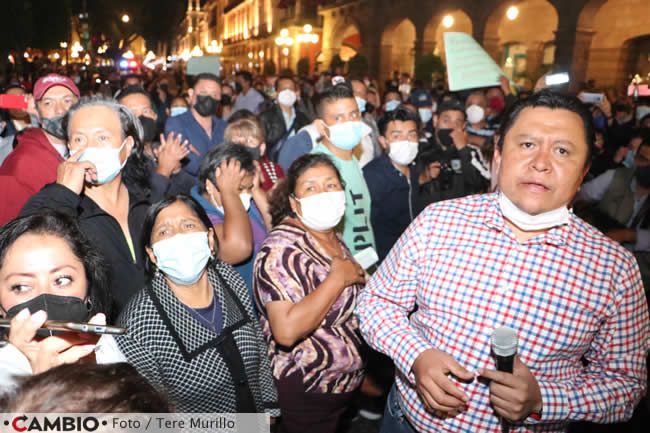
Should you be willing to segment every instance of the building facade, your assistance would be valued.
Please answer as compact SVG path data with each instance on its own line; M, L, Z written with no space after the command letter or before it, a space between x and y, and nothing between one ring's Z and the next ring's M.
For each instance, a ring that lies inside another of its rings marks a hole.
M264 64L271 61L277 69L288 67L296 71L298 59L308 58L311 71L327 69L336 54L344 61L359 53L366 57L370 66L370 74L384 80L396 71L413 73L416 57L430 52L444 57L443 33L447 31L462 31L470 34L481 43L507 74L516 80L532 82L549 70L570 71L573 85L592 79L598 87L621 86L637 73L645 78L650 70L650 0L318 0L206 0L202 6L200 0L189 0L187 16L181 24L176 52L191 51L197 46L204 52L219 52L226 72L242 69L264 72Z
M183 58L192 55L219 54L224 74L231 74L239 70L249 70L257 72L278 72L284 68L289 68L295 71L299 60L305 57L309 62L310 71L315 71L317 57L321 50L321 19L318 14L317 4L309 0L298 0L292 1L277 0L188 0L188 8L185 17L179 26L175 53Z

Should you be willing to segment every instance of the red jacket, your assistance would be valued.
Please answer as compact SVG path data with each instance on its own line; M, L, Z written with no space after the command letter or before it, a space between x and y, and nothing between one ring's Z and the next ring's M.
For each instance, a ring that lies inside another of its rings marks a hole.
M17 136L17 146L6 158L0 168L0 227L17 216L21 209L32 195L41 190L45 185L56 181L57 166L64 160L51 144L43 131L38 128L28 128Z

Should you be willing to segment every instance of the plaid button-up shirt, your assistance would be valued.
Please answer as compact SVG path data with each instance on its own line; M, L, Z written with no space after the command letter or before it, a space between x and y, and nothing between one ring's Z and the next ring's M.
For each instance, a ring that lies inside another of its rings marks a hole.
M517 330L519 341L518 355L536 377L542 393L543 407L540 420L529 418L513 427L512 431L563 431L569 421L615 422L630 417L646 386L646 356L649 346L649 322L647 305L637 264L630 253L572 214L569 224L554 228L523 243L518 242L502 216L495 193L442 202L428 207L406 230L361 294L357 308L363 334L370 345L391 357L397 366L397 385L407 417L418 430L425 432L500 432L499 420L489 403L489 386L475 380L469 384L457 382L457 386L469 397L468 410L453 418L442 419L427 411L416 393L412 365L424 350L436 348L449 354L471 372L481 368L495 369L495 363L490 354L490 337L496 327L507 326Z

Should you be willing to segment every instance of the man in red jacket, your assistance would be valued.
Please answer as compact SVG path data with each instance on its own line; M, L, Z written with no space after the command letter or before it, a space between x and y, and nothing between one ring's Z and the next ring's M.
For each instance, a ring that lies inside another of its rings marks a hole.
M62 126L63 117L78 100L80 96L79 90L70 78L55 74L49 74L39 79L34 86L34 97L42 128L28 128L16 137L17 145L0 167L0 227L18 215L20 210L30 197L47 184L55 181L57 168L67 155L66 136Z

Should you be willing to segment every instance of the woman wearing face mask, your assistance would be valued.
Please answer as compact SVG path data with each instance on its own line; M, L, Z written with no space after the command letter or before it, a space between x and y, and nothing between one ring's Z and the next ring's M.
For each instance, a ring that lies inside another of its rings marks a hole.
M205 157L199 170L199 184L192 189L192 197L196 199L207 213L211 221L220 245L218 258L234 266L244 279L252 296L252 268L256 253L267 234L267 228L271 226L266 197L259 185L259 177L250 152L242 146L233 144L226 146L222 145L210 151Z
M363 379L364 374L361 353L363 341L359 332L357 319L353 314L357 296L365 281L365 272L354 260L335 228L345 212L345 195L340 174L330 158L322 153L301 156L291 165L286 178L274 192L272 213L274 228L258 253L254 271L255 296L263 331L268 343L274 377L278 388L279 404L282 415L281 432L335 433L341 428L343 417Z
M111 358L111 354L119 354L111 336L102 336L98 343L96 336L77 333L58 333L55 337L48 331L37 331L46 320L58 320L104 324L110 309L107 272L102 258L82 233L74 220L68 216L50 211L44 211L36 215L15 219L0 229L0 317L12 319L5 346L0 346L0 390L12 386L12 376L36 374L65 363L73 363L90 357L94 350L97 362L119 361L121 357Z
M218 243L210 220L199 204L188 196L179 195L154 204L149 210L143 224L142 242L147 254L145 264L150 281L131 301L117 322L129 330L127 334L117 339L118 346L127 359L150 383L167 394L178 412L257 413L266 411L277 417L276 391L273 383L265 343L258 323L254 316L252 302L242 279L232 267L216 259Z
M138 242L145 213L148 207L149 171L142 143L142 128L139 121L130 110L114 101L99 97L92 97L83 99L70 110L64 123L69 139L68 144L71 156L58 167L56 183L48 185L30 199L21 212L23 215L39 213L44 208L56 209L77 218L82 230L104 256L108 265L115 315L119 312L131 296L144 285L143 253Z
M224 133L224 139L226 143L233 143L242 145L248 149L259 167L261 178L261 189L266 192L270 191L284 175L282 168L276 163L269 159L266 151L265 132L263 127L254 114L251 113L252 118L243 118L229 123ZM242 113L242 109L237 113ZM257 203L257 198L253 197Z

